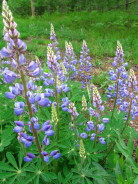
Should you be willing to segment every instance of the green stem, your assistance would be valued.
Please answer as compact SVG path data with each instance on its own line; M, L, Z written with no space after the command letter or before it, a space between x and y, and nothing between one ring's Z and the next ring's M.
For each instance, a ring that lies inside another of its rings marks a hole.
M60 132L60 126L59 113L59 108L58 97L57 88L56 90L57 86L57 76L55 76L55 92L56 104L57 118L58 120L56 129L56 133L57 137L56 135L57 142L59 140Z
M119 86L117 81L117 88L116 93L117 91L115 99L112 113L110 121L112 124L112 122L114 115L116 107L117 97L118 99L118 94Z

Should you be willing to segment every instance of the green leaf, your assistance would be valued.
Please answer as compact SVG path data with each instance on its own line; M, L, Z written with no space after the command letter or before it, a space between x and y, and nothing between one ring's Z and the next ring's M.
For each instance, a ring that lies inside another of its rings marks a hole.
M85 179L87 183L88 184L93 184L93 182L87 178L85 178Z
M2 179L14 176L17 174L15 173L4 172L0 172L0 179Z
M115 173L117 180L118 178L120 182L121 181L123 180L122 172L118 161L117 161L115 169Z
M6 184L13 184L17 177L17 174L16 176L9 179L9 181L6 181Z
M23 161L23 154L21 150L20 151L18 154L18 157L19 167L20 169Z
M14 167L17 169L18 169L18 167L14 157L10 152L6 152L8 153L6 155L8 160L13 166Z
M138 184L138 175L137 177L134 181L134 184Z
M46 182L50 182L51 180L48 178L46 173L43 173L41 176L44 181Z
M12 168L9 164L1 162L0 163L0 170L7 171L16 171L16 170Z
M33 180L36 176L35 174L28 174L24 181L22 182L25 184L27 184Z
M39 184L40 175L39 177L39 175L33 180L33 184Z
M61 184L63 180L63 178L60 172L58 174L58 180Z
M57 177L55 173L49 172L47 173L46 173L49 178L52 179L57 179Z
M73 174L74 173L69 173L66 177L64 181L63 180L63 184L65 184L72 178Z

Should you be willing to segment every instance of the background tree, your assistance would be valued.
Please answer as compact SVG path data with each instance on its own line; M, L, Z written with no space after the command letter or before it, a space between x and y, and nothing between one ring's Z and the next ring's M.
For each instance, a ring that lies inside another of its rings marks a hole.
M34 0L30 0L31 4L31 10L32 16L35 16L35 11Z

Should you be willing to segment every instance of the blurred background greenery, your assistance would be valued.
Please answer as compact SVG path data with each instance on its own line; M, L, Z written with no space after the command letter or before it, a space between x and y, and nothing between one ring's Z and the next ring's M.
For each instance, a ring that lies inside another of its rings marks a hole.
M98 64L102 61L112 60L115 54L117 39L121 42L124 50L126 59L129 63L138 64L138 0L63 0L7 0L9 6L13 13L15 20L18 24L18 29L21 33L21 38L27 42L29 52L43 59L47 58L46 57L46 47L49 42L50 23L53 23L61 49L64 50L65 46L65 41L71 41L76 52L77 55L80 51L80 50L83 39L85 39L90 49L90 55L94 58ZM1 39L0 43L0 47L4 46L4 42L2 41L3 35L3 24L1 19L0 24L0 35Z
M61 0L7 0L10 7L13 12L14 13L18 15L24 15L22 16L30 15L32 14L31 9L31 7L33 7L36 15L41 15L45 13L46 12L53 12L58 11L63 13L67 12L78 11L84 11L82 10L91 11L95 10L100 11L107 11L115 9L127 10L132 11L137 11L138 7L138 1L136 0L63 0L65 1Z

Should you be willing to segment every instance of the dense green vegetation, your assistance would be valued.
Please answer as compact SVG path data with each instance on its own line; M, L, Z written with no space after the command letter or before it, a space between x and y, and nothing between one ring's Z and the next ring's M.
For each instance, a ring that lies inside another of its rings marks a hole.
M36 15L41 15L45 13L46 12L53 12L58 11L63 13L67 12L78 11L84 11L84 10L88 11L95 10L102 11L106 11L114 9L118 9L131 11L135 12L137 11L138 3L136 0L93 0L63 0L39 0L8 0L8 3L13 13L24 16L33 14L32 13L31 10L31 1Z
M79 53L82 41L86 40L91 53L90 53L94 60L98 59L103 60L103 56L105 58L104 61L111 57L115 55L116 42L119 40L123 46L124 51L126 60L130 63L132 62L136 64L138 63L138 54L137 50L138 46L138 16L134 14L125 12L118 11L114 11L102 13L96 11L88 12L85 11L81 12L77 12L62 14L58 13L49 14L45 14L41 17L29 18L14 18L18 23L18 28L21 33L22 31L21 38L24 39L28 44L28 50L39 57L45 58L46 54L46 47L48 42L49 44L49 39L50 23L53 23L60 45L61 49L64 50L65 46L65 41L71 41L76 52ZM1 37L2 39L2 31L3 27L2 22L0 22ZM3 46L4 44L1 39L0 45Z

